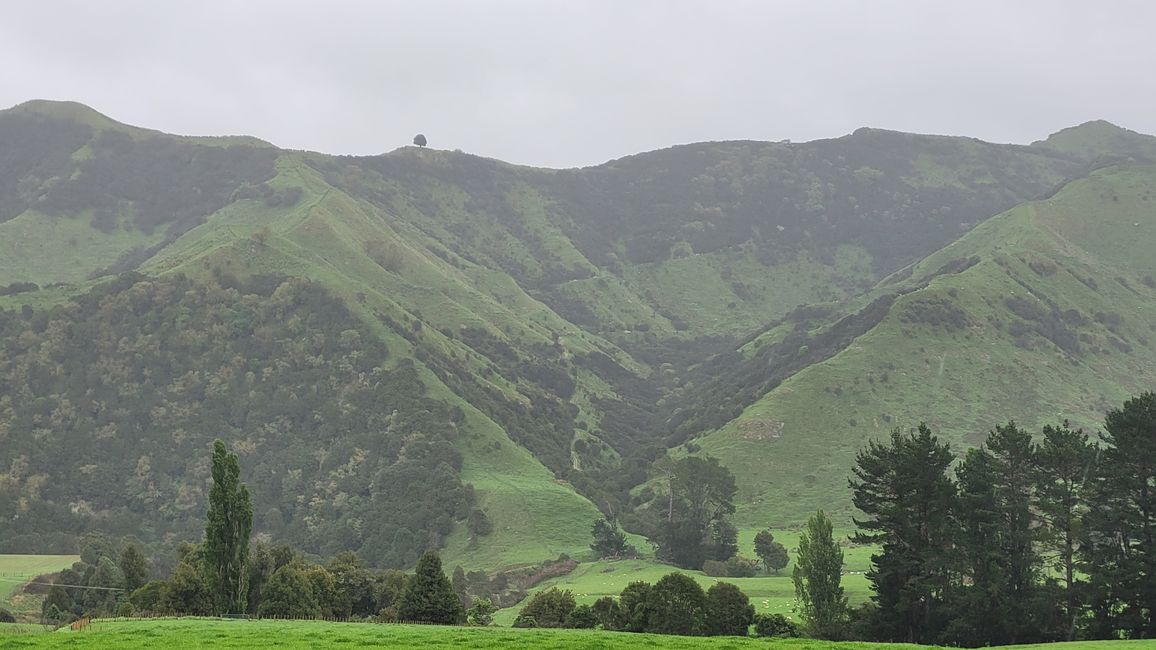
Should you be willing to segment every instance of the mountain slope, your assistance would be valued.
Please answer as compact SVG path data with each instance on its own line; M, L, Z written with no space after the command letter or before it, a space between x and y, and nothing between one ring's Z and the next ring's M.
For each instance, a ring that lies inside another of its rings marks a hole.
M905 283L880 287L874 295L896 296L880 321L830 358L795 373L725 426L695 441L704 452L717 456L740 476L743 524L751 526L798 521L807 512L822 507L849 518L846 479L858 448L897 426L907 428L924 420L959 451L980 441L996 423L1012 419L1034 430L1066 419L1094 430L1108 408L1156 383L1156 264L1148 251L1156 236L1156 166L1135 165L1105 169L1071 183L1049 199L1026 204L984 222L962 238L915 265Z
M628 490L646 481L649 464L667 447L725 422L783 380L799 381L846 345L895 313L885 295L922 286L928 262L911 265L997 212L1050 191L1112 150L1139 156L1144 137L1117 137L1101 148L1086 125L1065 136L1080 147L1022 147L864 129L844 138L801 144L730 142L675 147L580 170L536 170L454 152L405 148L383 156L353 158L284 151L247 138L183 138L122 125L79 105L35 102L0 113L0 306L8 309L1 361L15 393L22 372L41 373L31 392L0 408L6 475L0 482L20 518L4 518L8 543L60 543L89 528L138 529L145 537L194 536L204 482L196 465L158 468L152 499L181 502L180 513L154 513L134 489L72 477L106 467L123 476L153 462L171 439L189 456L220 434L234 446L267 507L255 530L320 554L353 547L376 564L405 565L419 545L441 546L466 567L490 567L582 551L597 507L621 513L639 502ZM272 337L279 345L227 347L240 362L207 349L162 363L142 352L174 344L167 306L202 292L214 300L183 306L226 315L195 330L206 340L232 330L244 340ZM59 335L89 325L77 320L95 302L106 317L93 367L129 368L120 388L94 399L60 358ZM307 402L296 426L235 405L282 399L262 377L306 363L334 393L325 400ZM165 400L187 399L188 375L234 377L208 410L235 411L222 420L153 410ZM458 490L436 491L412 522L389 501L415 495L381 488L408 471L438 474ZM365 375L406 378L408 389L357 402ZM757 455L731 458L748 496L764 487ZM142 437L95 445L94 433L119 418ZM467 512L477 509L494 524L489 536L469 531ZM795 322L813 330L811 354L797 354ZM349 341L384 349L368 367ZM330 322L312 337L299 324ZM758 367L772 350L772 377ZM232 299L247 306L241 315L229 311ZM336 421L350 430L330 440ZM872 288L888 275L894 288Z

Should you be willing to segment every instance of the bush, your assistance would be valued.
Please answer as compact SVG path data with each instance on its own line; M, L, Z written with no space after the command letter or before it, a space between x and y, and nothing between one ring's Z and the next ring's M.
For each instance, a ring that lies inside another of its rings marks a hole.
M714 577L724 577L728 576L728 569L725 562L714 560L707 560L703 563L702 570L707 576Z
M618 602L615 598L609 596L605 596L595 601L592 610L599 624L606 630L613 630L618 629L620 623L621 611Z
M495 608L490 598L480 597L475 599L471 606L467 611L467 621L470 625L481 626L488 626L492 624Z
M558 628L563 627L576 606L573 594L570 590L561 590L556 587L536 593L521 611L518 618L523 618L534 621L535 627L552 628Z
M523 614L519 614L513 622L512 627L517 628L536 628L538 627L536 619L531 616L527 616Z
M565 622L564 627L574 629L592 629L596 627L599 621L591 606L583 604L577 607L570 613Z
M750 604L749 599L738 587L732 584L720 582L712 586L706 593L707 633L713 635L746 636L754 615L754 607Z
M757 574L759 563L751 559L736 555L732 557L725 562L726 575L730 577L753 577Z
M165 582L161 581L150 581L132 592L129 596L129 600L133 605L136 610L151 612L159 612L163 610Z
M775 613L777 614L758 614L754 616L754 622L756 635L760 637L782 637L795 638L800 636L800 631L798 625L784 615Z
M134 616L135 609L132 603L127 601L119 604L116 610L116 616L121 618Z
M0 623L15 623L16 621L15 616L8 610L0 607Z
M662 578L651 588L647 603L648 622L646 632L663 634L674 634L687 636L700 635L706 631L706 595L696 581L685 574L671 573Z
M273 574L262 595L258 612L261 617L278 617L298 619L308 619L317 618L321 613L312 585L306 574L292 563L280 568Z

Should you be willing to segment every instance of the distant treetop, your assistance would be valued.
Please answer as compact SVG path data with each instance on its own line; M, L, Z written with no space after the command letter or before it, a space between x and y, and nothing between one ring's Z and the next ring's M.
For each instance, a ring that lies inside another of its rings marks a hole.
M415 135L413 139L413 143L419 147L423 147L427 145L427 139L424 135L419 133L419 134Z

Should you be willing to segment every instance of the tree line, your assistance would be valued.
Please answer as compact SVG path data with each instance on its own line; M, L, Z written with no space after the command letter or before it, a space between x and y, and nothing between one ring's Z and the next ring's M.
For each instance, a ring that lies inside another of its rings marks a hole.
M871 443L858 454L850 483L855 507L861 512L853 541L880 545L867 576L874 592L870 603L846 618L844 635L869 640L974 646L1084 639L1152 638L1156 627L1156 394L1146 393L1109 412L1098 440L1068 425L1046 426L1038 437L1012 422L994 428L980 447L971 449L957 463L951 448L923 425L910 432L893 431L888 441Z

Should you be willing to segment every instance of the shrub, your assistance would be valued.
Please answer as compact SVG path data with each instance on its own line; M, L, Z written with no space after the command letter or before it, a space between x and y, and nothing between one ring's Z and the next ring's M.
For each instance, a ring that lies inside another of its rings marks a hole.
M707 576L714 577L724 577L728 576L728 569L725 562L714 560L707 560L703 563L702 570Z
M754 622L756 635L760 637L787 637L794 638L800 636L800 633L798 625L782 614L774 613L776 614L758 614L754 616Z
M306 574L293 564L289 564L278 569L272 576L264 590L258 612L261 617L281 617L299 619L308 619L317 618L321 612L315 596L312 584Z
M712 586L706 593L706 610L707 634L713 635L746 636L754 615L754 607L750 604L749 598L734 584L720 582Z
M483 597L476 598L467 612L467 621L470 625L481 626L488 626L492 624L495 608L490 599Z
M536 619L531 616L527 616L523 614L519 614L513 622L512 627L517 628L537 628L538 626Z
M0 607L0 623L15 623L16 621L15 616L8 610Z
M685 574L672 573L663 577L651 588L646 607L648 617L647 632L682 635L687 636L704 634L706 627L706 595L696 581Z
M609 596L605 596L595 601L591 609L596 618L598 623L606 630L614 630L619 628L621 616L621 610L617 600Z
M536 627L553 628L559 628L564 626L568 618L575 609L576 605L573 594L570 590L561 590L556 587L536 593L525 607L520 611L519 618L534 619Z
M759 562L736 554L725 562L726 575L730 577L754 577L757 573Z
M619 611L619 620L615 629L634 632L642 632L648 630L650 612L648 606L653 586L643 581L629 583L621 593L618 603Z
M563 627L574 629L592 629L596 627L599 621L590 605L580 605L573 610L567 618Z

